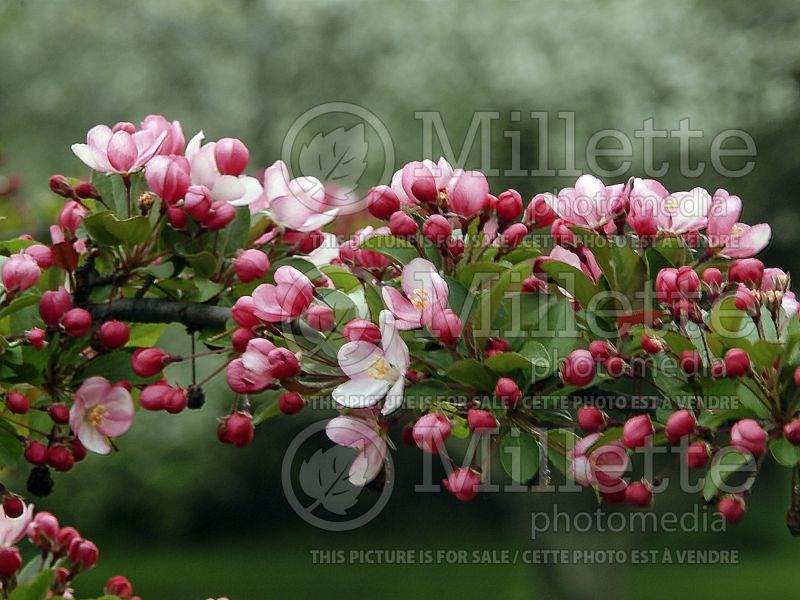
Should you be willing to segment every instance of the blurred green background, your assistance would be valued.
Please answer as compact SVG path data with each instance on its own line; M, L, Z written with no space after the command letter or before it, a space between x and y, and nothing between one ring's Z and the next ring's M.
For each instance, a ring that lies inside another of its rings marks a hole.
M150 112L181 120L187 138L202 127L209 138L238 136L250 147L254 169L273 163L292 121L317 104L336 100L357 103L377 115L390 131L399 165L422 156L421 125L414 112L439 110L457 149L476 110L500 112L492 137L492 167L506 169L513 159L503 127L521 132L521 166L532 169L542 155L537 124L525 116L532 111L549 111L548 155L552 168L563 167L564 134L558 111L574 111L578 169L586 165L584 146L594 132L611 127L630 134L651 118L656 128L675 130L683 118L705 135L692 143L689 159L706 161L705 172L693 179L680 174L676 140L657 142L656 162L667 159L672 167L663 178L669 189L724 187L744 198L746 223L770 221L775 235L765 260L793 272L800 265L797 148L800 137L800 4L796 0L649 2L642 0L487 2L359 0L262 1L118 0L0 0L0 144L6 160L0 167L0 190L25 185L3 199L4 234L34 230L43 238L59 204L46 187L49 174L86 175L86 169L68 150L93 124L140 120ZM204 410L175 416L140 414L132 431L119 442L124 452L108 458L91 457L69 474L58 476L55 494L39 503L100 544L100 565L80 581L80 594L95 593L110 574L128 574L144 599L180 600L224 595L239 600L296 596L342 598L358 593L365 597L522 598L730 598L797 594L797 547L782 523L788 497L788 473L769 468L760 479L744 522L725 534L550 533L531 541L531 511L595 509L592 495L488 494L463 507L448 495L412 494L420 475L418 451L400 447L397 487L386 509L374 522L352 533L338 534L314 530L291 511L280 488L280 465L286 444L320 413L272 419L258 429L255 443L242 451L215 442L215 419L229 403L224 386L214 387ZM653 548L736 548L741 554L737 565L313 565L310 550L418 548L446 549ZM709 165L709 144L716 134L732 127L749 132L758 147L755 168L746 178L725 179ZM572 177L498 177L492 183L495 192L512 185L526 196L567 184ZM691 510L696 500L673 493L657 499L657 512ZM633 137L635 154L631 174L640 174L642 145ZM477 167L481 156L476 145L466 164ZM171 335L169 344L186 343L179 335Z

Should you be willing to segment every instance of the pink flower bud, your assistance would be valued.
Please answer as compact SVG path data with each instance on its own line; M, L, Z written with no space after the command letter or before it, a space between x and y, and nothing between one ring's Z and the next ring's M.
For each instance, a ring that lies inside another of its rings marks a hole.
M702 359L699 353L693 350L685 350L680 354L679 364L682 371L687 375L692 376L698 374L702 368Z
M53 265L53 256L50 248L42 244L35 244L24 249L24 253L27 255L32 257L36 262L40 269L46 269Z
M81 182L75 186L75 193L79 198L86 199L100 199L101 196L94 186L88 182Z
M238 328L231 336L232 345L235 351L241 353L245 351L249 341L255 337L255 335L251 329L243 328Z
M58 325L64 315L72 306L71 296L62 285L58 290L49 290L43 293L39 303L39 313L45 323L50 326Z
M657 235L659 228L654 215L646 212L636 212L628 216L627 221L634 230L637 235L641 237L651 237Z
M681 409L672 414L667 420L665 432L667 437L671 444L675 445L679 443L681 438L692 434L697 426L697 422L693 413L686 409Z
M119 597L122 600L130 600L130 599L134 592L131 582L123 576L117 575L109 578L105 585L104 590L105 594Z
M61 320L61 325L66 333L74 337L81 337L87 334L90 330L92 326L92 318L89 312L81 308L72 308L65 313Z
M69 422L69 411L68 407L64 404L60 403L56 403L51 405L48 409L48 413L53 422L59 424L65 424Z
M607 415L597 407L593 406L583 406L578 409L577 414L578 425L587 433L595 433L601 431L606 428Z
M47 454L47 446L36 440L29 440L26 444L24 452L24 457L26 461L33 465L40 466L46 464Z
M22 567L22 558L18 549L14 546L0 547L0 575L4 578L10 578Z
M725 371L728 377L741 377L748 373L751 365L749 355L744 349L734 348L727 351L724 358L725 367Z
M687 448L686 457L687 465L691 468L702 468L706 463L710 454L710 448L707 442L697 441L690 444Z
M213 203L210 211L202 221L202 223L207 229L212 231L222 229L232 222L236 215L236 208L228 202L221 201Z
M233 445L237 447L244 447L251 443L254 437L254 427L251 415L241 411L237 411L224 418L220 419L217 430L219 440L223 443Z
M404 191L421 202L426 203L430 203L435 202L438 196L438 192L436 178L429 168L423 162L415 161L405 165L402 170L401 180Z
M49 186L52 192L65 198L71 199L74 193L72 187L69 183L68 179L63 175L55 174L49 178Z
M153 384L146 386L140 393L140 404L143 409L151 411L157 411L165 409L166 398L172 393L173 389L164 379Z
M505 339L501 338L490 338L487 342L487 350L495 350L501 352L507 352L511 350L511 346Z
M70 448L75 462L79 462L86 458L87 450L79 439L72 439L70 442ZM122 385L123 388L125 382L120 382L115 385ZM126 389L131 390L126 387Z
M663 301L670 302L677 297L678 293L677 284L677 278L678 270L673 268L665 268L660 270L656 277L655 284L656 293L659 299Z
M219 171L224 175L239 176L246 170L249 160L249 152L245 145L238 139L234 138L222 138L214 145L214 157Z
M522 212L523 206L522 196L516 190L510 189L498 195L495 209L499 218L508 222L516 220Z
M783 430L783 434L785 438L789 442L794 445L800 445L800 419L796 418L784 425Z
M712 377L716 379L723 377L725 374L725 365L723 361L717 360L713 360L711 364L711 369L710 369Z
M721 271L716 268L708 268L703 271L702 278L704 283L710 287L718 288L722 285L723 281L723 277Z
M437 244L442 244L449 238L452 232L452 227L445 217L441 215L431 215L423 225L423 234L430 242Z
M630 418L624 423L622 442L625 447L632 449L643 447L654 434L654 429L649 415L638 415Z
M181 207L169 207L167 210L167 218L171 226L176 229L181 230L185 228L187 223L187 214Z
M547 286L546 282L534 275L531 275L524 280L522 284L522 291L529 293L543 293L547 291Z
M460 501L465 503L471 501L477 494L477 488L481 485L480 475L475 471L469 468L464 468L456 467L447 478L443 480L443 486Z
M432 334L436 336L441 343L447 346L452 345L458 341L462 331L462 323L460 319L452 309L435 309L430 312L430 319L427 325Z
M427 413L418 419L413 427L413 437L417 446L424 451L433 454L438 453L447 437L450 435L452 427L448 419L439 413Z
M502 377L498 379L495 388L495 394L508 408L514 408L522 398L522 392L514 380L506 377Z
M675 280L675 286L678 292L683 296L687 298L695 298L699 296L700 283L700 279L696 272L689 266L683 266L678 269Z
M292 415L301 411L305 407L305 402L302 396L295 392L284 392L278 399L279 408L283 414Z
M732 445L756 455L762 454L765 450L767 435L766 431L760 426L758 422L752 419L742 419L734 424L731 430L731 441Z
M532 199L526 209L525 219L526 223L531 224L537 228L549 227L557 217L547 199L552 194L539 194Z
M275 379L290 379L296 376L300 371L299 364L296 355L286 348L275 348L269 352L267 356L268 368L270 375Z
M173 388L172 387L169 393L164 396L164 410L171 414L177 414L184 410L188 404L188 393L186 389L177 386Z
M61 228L73 234L80 226L83 220L88 213L87 209L78 202L71 200L64 205L59 215L58 223Z
M256 308L254 300L251 296L242 296L235 303L231 310L233 320L241 327L250 329L260 324L261 320L255 314Z
M245 367L241 358L230 361L226 368L226 380L229 386L234 392L244 394L251 394L261 391L273 382L273 378L270 374L251 371Z
M115 132L121 131L125 132L131 135L136 132L136 127L133 123L129 122L117 122L112 128L112 132L117 133Z
M665 350L665 343L659 338L644 333L641 337L640 341L642 349L649 354L657 354Z
M628 365L622 357L616 355L608 358L605 364L606 371L611 376L617 378L625 374L628 368Z
M379 327L375 324L369 321L362 319L353 319L346 324L343 331L343 335L346 341L350 342L357 341L365 341L375 344L379 344L381 340L381 333Z
M463 238L451 238L446 239L445 245L450 254L456 259L460 258L463 254L465 249L465 244Z
M305 317L309 325L314 329L321 332L331 331L335 325L335 319L333 310L327 306L318 304L310 307L307 311Z
M561 219L555 219L551 224L551 236L555 244L560 245L571 245L574 241L574 233L569 228L567 222Z
M497 422L494 416L490 411L479 409L469 409L467 413L467 421L469 429L473 431L479 432L482 430L491 430L497 427Z
M302 254L309 254L321 246L325 241L325 236L321 230L317 229L309 232L286 231L283 236L283 241L287 243L295 244L298 252Z
M38 350L44 347L46 343L45 338L46 338L46 334L44 330L37 327L30 330L26 331L26 340Z
M123 347L127 343L130 338L130 330L127 324L120 321L113 320L104 322L101 326L99 331L100 341L103 346L108 350L112 350Z
M150 348L140 348L134 351L131 358L131 363L133 371L140 377L149 378L161 372L165 366L175 359L170 354L159 348L152 347Z
M73 541L81 537L78 531L73 527L66 526L68 527L62 527L57 534L53 551L55 555L59 556L66 552Z
M12 254L3 265L2 270L2 282L8 293L12 294L32 288L38 281L41 271L37 263L31 256L24 254Z
M593 340L589 345L588 350L595 360L600 363L604 363L609 358L611 350L608 341L602 340Z
M158 139L162 133L166 134L163 141L157 151L157 154L172 155L183 154L185 146L185 140L180 123L176 120L171 122L161 115L150 114L140 124L141 129L152 132L154 139Z
M234 265L238 278L243 282L247 283L264 277L269 270L270 266L270 262L268 257L264 252L254 249L248 249L236 258Z
M743 259L738 259L733 261L728 271L728 281L744 284L749 287L756 288L760 287L762 281L764 270L764 265L762 261L754 258L747 258Z
M165 202L169 205L173 205L184 197L191 183L191 169L188 159L182 156L171 156L157 155L150 159L145 168L145 179L149 188Z
M509 248L514 248L524 239L528 232L527 226L521 223L514 223L502 233L501 242L504 247Z
M74 568L78 571L85 571L92 567L97 561L99 556L99 552L95 544L88 540L78 537L70 543L68 551L68 557Z
M389 186L382 185L371 188L366 199L369 213L375 218L383 220L389 219L392 215L400 209L400 201L396 194Z
M717 507L717 511L727 523L734 524L738 523L744 517L745 511L745 503L741 496L735 495L727 495L719 500Z
M588 350L580 349L571 352L567 357L564 363L561 375L562 379L566 384L581 387L587 386L595 377L595 362L593 356Z
M487 205L489 193L488 182L484 174L478 171L464 171L459 169L453 173L453 176L447 184L448 203L452 211L464 218L470 218L483 211Z
M30 408L30 401L22 394L16 391L12 391L7 394L5 403L9 411L18 414L26 414Z
M737 309L746 312L749 316L754 317L758 316L760 313L760 307L757 299L750 289L745 286L740 284L736 288L734 300L734 304Z
M60 529L58 521L54 515L45 511L37 513L30 524L27 531L27 535L32 543L44 551L49 551Z
M213 202L210 190L207 187L199 185L192 185L186 190L184 198L183 209L194 219L202 222L207 217Z
M645 481L633 482L626 487L625 494L626 501L633 506L644 508L652 506L653 500L653 495L651 486Z

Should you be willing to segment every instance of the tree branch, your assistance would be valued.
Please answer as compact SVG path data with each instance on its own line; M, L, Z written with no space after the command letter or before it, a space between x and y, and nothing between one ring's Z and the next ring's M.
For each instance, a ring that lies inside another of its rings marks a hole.
M181 323L190 329L199 330L205 328L212 328L223 329L231 315L229 308L196 303L179 302L162 299L125 299L114 301L109 304L93 304L88 306L89 311L94 319L99 321L113 319L136 323Z

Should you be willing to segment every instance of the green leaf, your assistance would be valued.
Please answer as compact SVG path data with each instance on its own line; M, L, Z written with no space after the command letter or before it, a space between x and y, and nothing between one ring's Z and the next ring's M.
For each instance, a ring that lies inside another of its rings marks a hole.
M343 292L336 289L318 288L316 291L322 302L334 311L335 321L335 327L338 328L353 319L357 317L358 313L357 307L352 298Z
M288 265L297 269L312 281L323 279L323 276L319 269L312 263L301 258L295 257L288 257L275 262L269 272L273 275L276 270L282 266Z
M92 238L101 244L112 245L135 246L151 239L152 229L148 220L143 215L120 220L113 214L108 211L102 211L97 213L90 215L83 220L83 226Z
M447 370L446 373L449 378L457 382L469 385L483 391L493 391L496 383L497 377L485 366L476 360L472 359L464 359L453 363Z
M126 345L128 347L147 347L154 346L158 341L166 328L166 324L152 323L154 324L136 323L130 325L130 338Z
M73 378L73 383L76 385L88 378L94 376L103 376L113 383L124 380L134 384L150 383L159 377L143 378L136 374L131 367L131 356L136 348L126 347L110 353L97 356L77 370Z
M248 234L250 230L251 218L249 207L237 207L235 217L231 223L220 231L220 236L217 243L218 251L224 256L230 256L234 254L239 250L245 248L247 243Z
M752 456L747 456L736 450L722 450L716 454L711 466L705 476L703 491L703 497L708 502L717 495L720 486L724 484L740 467L746 465L750 462L754 462Z
M539 468L540 449L537 440L532 436L515 427L501 438L499 445L500 459L505 472L515 481L522 483L527 483L535 476Z
M541 263L540 268L545 272L561 287L565 289L573 296L577 299L581 306L586 307L589 303L596 292L597 287L582 270L576 268L566 263L555 260L548 260Z
M416 410L424 410L428 408L433 404L445 401L450 395L449 390L449 386L443 382L435 379L426 379L414 385L407 387L404 394L404 407Z
M16 298L7 306L0 311L0 320L13 314L27 307L37 304L41 298L41 294L30 293Z
M474 304L475 296L463 285L457 280L446 276L445 279L448 285L449 290L448 305L463 321L467 320Z
M271 390L265 394L266 398L261 403L256 410L253 416L253 425L256 426L271 418L281 414L278 399L282 392L281 390Z
M782 465L788 467L792 467L800 462L800 446L793 445L783 437L773 440L770 444L770 451L777 462Z
M747 333L748 326L754 328L752 321L746 318L746 314L735 307L735 297L731 295L722 298L715 303L712 308L709 317L709 324L715 335L722 339L723 343L730 347L731 342L735 340L743 340L747 337Z
M15 429L12 425L4 420L0 420L4 425L0 431L0 465L7 466L15 463L22 455L24 448L22 443L18 437L10 432Z
M194 271L197 276L204 279L209 279L217 271L219 266L217 256L207 251L203 251L195 254L184 255L184 257Z
M484 340L491 335L493 321L505 297L506 292L512 287L519 291L523 279L531 272L533 261L532 259L517 264L500 275L496 282L492 284L490 288L482 293L476 308L478 312L474 317L474 330L477 340Z
M320 268L320 271L326 275L333 283L334 287L347 293L351 292L356 289L361 287L361 281L348 269L344 267L333 265L327 265Z
M567 455L575 446L580 438L573 432L566 429L550 429L546 431L547 457L550 463L563 474L567 475L569 467L569 461Z
M369 238L362 243L360 248L375 251L391 259L402 266L404 266L414 259L419 257L417 250L408 242L389 234L377 235Z
M530 360L523 355L513 352L502 352L494 355L485 360L484 364L497 374L506 374L517 370L521 370L525 372L526 376L530 375L532 365Z
M43 567L44 561L43 557L40 555L36 555L25 565L17 577L18 584L26 584L32 582Z
M13 590L9 596L9 600L45 600L52 585L55 579L55 571L50 568L39 573L30 583L19 585Z
M488 275L502 273L508 269L510 263L482 262L470 263L466 264L457 271L457 280L464 286L469 289L477 289L482 281L486 280Z

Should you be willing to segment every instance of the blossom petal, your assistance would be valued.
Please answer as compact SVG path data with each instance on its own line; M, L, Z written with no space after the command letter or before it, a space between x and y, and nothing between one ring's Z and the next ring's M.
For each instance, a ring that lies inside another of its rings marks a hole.
M405 330L421 328L421 314L402 293L390 286L386 286L382 288L382 297L387 307L398 319L396 323L398 329Z
M402 406L404 399L404 392L405 378L401 376L392 386L387 393L384 405L381 411L383 415L388 415L400 408Z
M361 376L350 380L338 386L333 390L332 395L334 401L343 406L350 408L364 408L372 406L376 404L383 398L390 387L390 382L382 379L377 379L367 376Z
M391 366L399 370L404 375L408 368L410 360L408 347L400 335L396 320L390 311L384 309L379 316L380 329L382 337L381 342L385 358Z
M337 356L340 367L345 374L352 378L362 375L380 359L383 358L384 352L377 345L361 340L345 343L338 351Z

